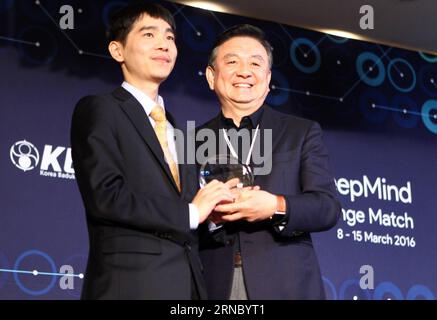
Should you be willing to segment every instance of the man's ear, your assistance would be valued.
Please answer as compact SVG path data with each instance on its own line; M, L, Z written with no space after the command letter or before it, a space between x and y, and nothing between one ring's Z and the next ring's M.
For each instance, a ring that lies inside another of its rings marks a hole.
M111 41L108 46L108 49L113 59L120 63L124 62L123 47L123 45L118 41Z
M267 92L271 91L270 90L270 86L271 78L272 73L270 69L268 76L268 88Z
M214 67L208 66L206 69L206 73L205 73L207 81L211 90L214 90L215 76L215 72L213 68Z

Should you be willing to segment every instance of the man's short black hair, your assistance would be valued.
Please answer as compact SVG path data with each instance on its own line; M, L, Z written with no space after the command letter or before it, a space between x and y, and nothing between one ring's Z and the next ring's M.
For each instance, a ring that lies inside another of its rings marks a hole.
M160 5L155 3L135 2L124 7L115 13L110 19L110 20L107 32L107 37L109 42L114 41L120 41L124 46L128 35L136 21L141 18L143 14L146 14L153 18L159 18L167 22L175 34L176 26L173 16L167 9Z
M265 33L259 28L249 24L239 24L241 25L236 25L226 30L217 36L216 40L213 46L213 48L209 57L208 64L209 66L214 67L215 61L216 60L218 47L230 39L236 37L249 37L253 38L261 43L265 49L267 53L269 60L269 65L271 69L273 61L272 47L266 38Z

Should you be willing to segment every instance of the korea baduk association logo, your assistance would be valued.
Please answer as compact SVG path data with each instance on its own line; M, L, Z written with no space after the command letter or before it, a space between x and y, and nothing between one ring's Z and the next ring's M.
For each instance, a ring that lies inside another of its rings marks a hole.
M64 146L54 146L51 144L45 144L43 148L39 148L39 150L43 150L40 158L40 153L34 144L26 140L21 140L12 145L10 149L10 158L15 167L25 172L31 171L31 170L36 168L40 176L52 178L58 178L70 180L75 180L75 174L72 162L71 148Z
M34 145L26 140L16 142L11 148L10 151L10 158L13 164L18 168L25 172L34 169L38 165L40 157L38 151Z

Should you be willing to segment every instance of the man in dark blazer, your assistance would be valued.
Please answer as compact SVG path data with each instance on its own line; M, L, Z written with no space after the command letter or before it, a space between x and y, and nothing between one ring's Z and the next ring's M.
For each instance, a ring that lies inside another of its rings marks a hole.
M162 98L158 94L159 87L172 71L177 55L175 40L175 25L171 13L161 6L147 3L126 6L111 19L108 35L110 41L108 49L112 57L120 64L124 78L123 85L108 94L85 97L79 101L73 115L71 133L72 154L77 181L85 205L89 237L89 257L83 285L82 299L204 299L206 295L194 232L199 224L205 219L218 202L233 200L228 185L214 181L197 193L196 173L183 164L177 165L177 147L171 138L175 129L175 123L164 107Z
M200 248L209 299L321 299L325 297L323 284L315 251L313 247L310 233L331 229L336 223L340 214L340 205L336 197L334 181L328 165L328 154L323 144L321 127L315 122L280 113L263 103L268 93L271 76L272 55L271 48L260 29L250 25L240 25L231 28L219 35L212 51L206 73L210 88L216 92L221 105L221 111L219 115L198 129L213 129L220 139L224 139L222 132L251 130L251 144L254 139L260 139L265 146L269 141L264 139L267 130L271 130L271 152L263 165L272 170L255 176L255 188L244 189L235 203L218 205L214 212L202 226ZM248 155L239 152L238 156L243 164ZM240 148L227 144L229 149L248 150L247 146ZM251 163L256 170L257 164Z

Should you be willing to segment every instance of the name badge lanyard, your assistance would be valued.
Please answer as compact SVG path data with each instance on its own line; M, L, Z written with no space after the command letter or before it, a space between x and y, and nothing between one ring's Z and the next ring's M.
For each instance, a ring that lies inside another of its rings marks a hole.
M256 140L259 129L259 124L258 124L255 131L249 151L247 157L246 161L244 164L249 167L251 155L252 154L255 141ZM224 128L222 129L224 138L231 153L233 157L235 157L238 161L238 156L230 141L225 129ZM246 168L244 168L244 171L246 171Z

